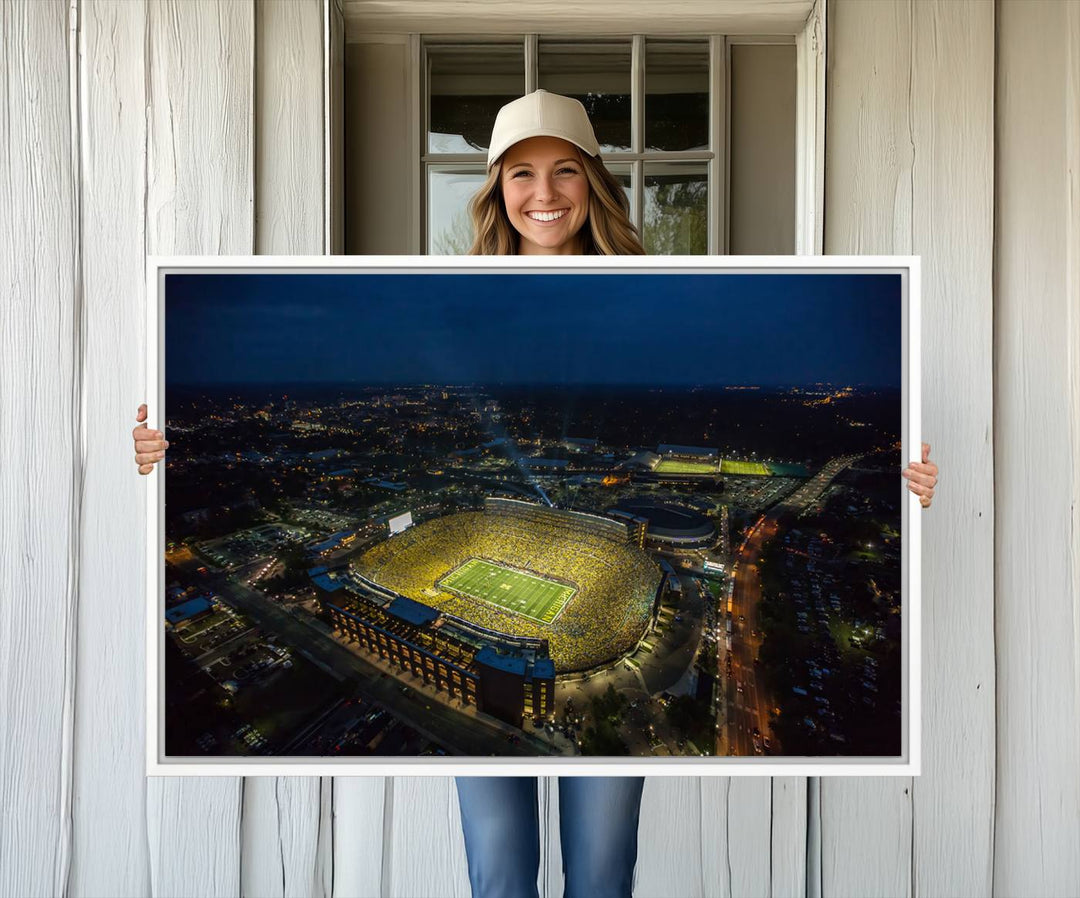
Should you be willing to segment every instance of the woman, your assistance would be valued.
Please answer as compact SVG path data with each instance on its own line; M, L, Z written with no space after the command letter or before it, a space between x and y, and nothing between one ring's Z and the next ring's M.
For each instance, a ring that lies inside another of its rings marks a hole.
M600 161L598 143L583 106L576 100L540 90L509 103L499 111L492 131L487 160L488 178L469 204L475 234L470 255L639 255L645 253L629 216L629 205L621 185ZM560 828L566 898L630 897L637 854L637 830L644 777L582 777L559 778ZM473 897L483 898L535 898L540 855L537 786L535 777L456 777Z
M540 90L505 105L498 114L489 146L487 180L469 205L475 232L470 254L499 255L643 254L643 249L628 215L628 203L621 186L600 161L598 144L584 108L575 100ZM559 779L560 824L566 898L630 896L637 853L637 832L643 777L564 777ZM456 778L473 898L513 898L538 895L539 833L536 779L531 777L460 777ZM931 505L938 467L928 460L929 445L922 444L922 462L913 462L902 474L925 508ZM148 474L169 445L160 431L150 432L144 423L133 430L139 473ZM136 420L146 421L146 405L141 405Z

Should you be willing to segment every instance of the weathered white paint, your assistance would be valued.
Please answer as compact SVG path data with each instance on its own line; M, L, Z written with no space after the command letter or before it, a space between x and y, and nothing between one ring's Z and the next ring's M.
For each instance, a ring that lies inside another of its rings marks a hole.
M70 894L136 896L150 893L150 859L147 851L144 704L145 654L145 591L141 577L144 552L146 479L136 474L130 436L137 406L145 399L145 314L144 267L147 107L145 36L148 15L145 5L112 0L95 0L78 6L79 27L81 264L84 309L83 400L86 421L79 588L79 637L75 659L75 716Z
M970 895L991 893L991 834L994 794L993 522L992 384L993 108L994 8L982 3L867 4L834 0L829 5L825 249L826 253L913 253L923 256L923 431L943 472L941 495L923 521L923 775L915 780L821 780L821 893L827 895Z
M1076 277L1080 263L1080 137L1080 12L1073 3L999 3L997 82L998 177L995 346L996 564L995 630L997 641L997 800L994 833L994 886L996 894L1080 894L1080 444L1078 437L1080 365L1080 280Z
M76 137L69 90L68 8L65 2L5 5L0 22L3 46L0 74L4 107L0 120L0 175L5 188L0 209L0 579L0 713L4 735L0 745L0 891L14 896L62 891L71 850L69 825L77 627L77 587L83 450L77 358L82 298L78 281L77 186L72 168Z
M913 3L911 128L914 145L912 251L922 256L922 432L943 472L942 497L924 517L922 546L922 776L913 781L912 887L916 896L991 894L994 773L994 582L992 565L994 532L993 360L994 118L994 9L990 3Z
M325 242L324 179L312 173L327 171L324 151L326 106L324 100L323 24L323 0L262 0L255 6L255 113L254 117L255 185L255 252L259 254L322 254Z
M796 153L796 254L820 254L823 250L824 196L824 170L825 118L826 64L826 0L817 0L804 28L796 37L796 47L798 74L796 88L796 145L801 151Z
M703 877L702 852L705 840L716 836L717 823L726 818L728 790L715 789L710 793L703 791L701 777L647 777L643 791L638 834L638 866L635 877L636 895L658 898L673 894L693 896L719 895L726 881L723 877L706 884ZM726 778L715 783L729 784L732 791L738 787L735 780ZM746 779L744 783L752 785L756 780Z
M147 5L150 85L146 202L147 253L153 254L248 254L254 251L253 200L253 162L254 4L246 1L222 4L154 3ZM234 896L242 893L243 779L150 777L147 781L147 813L152 895ZM160 424L157 395L148 394L150 427ZM133 663L122 675L138 678L140 669ZM158 488L155 473L143 488Z
M389 893L383 889L384 860L391 854L391 843L385 838L386 822L393 810L393 778L373 777L334 777L333 782L333 891L325 894L361 898L378 898ZM446 850L432 845L433 850Z
M247 0L216 4L59 0L5 5L0 27L5 114L0 117L0 260L0 718L0 895L467 895L464 857L452 780L408 778L190 779L142 777L142 568L142 493L151 483L133 472L128 439L134 408L144 398L142 254L152 252L324 251L325 194L298 182L278 190L260 175L327 158L322 141L301 134L275 157L254 138L253 121L276 114L283 123L309 117L313 80L307 66L332 70L306 42L312 9L259 8ZM944 474L940 494L924 521L924 775L913 780L649 779L644 794L638 895L1076 894L1080 876L1080 413L1080 7L1072 3L830 3L826 243L828 252L913 252L923 255L924 425ZM544 883L550 896L561 894L555 804L549 780ZM281 83L261 64L296 58L297 84ZM307 25L275 30L282 16L302 16Z
M454 34L475 33L622 34L641 33L698 34L712 32L735 34L797 34L810 13L814 0L725 0L724 4L708 0L674 0L659 6L652 0L600 0L586 4L568 4L559 0L535 0L527 5L509 0L343 0L348 40L363 33L431 33Z
M452 777L398 777L390 778L393 796L392 813L388 816L384 847L382 894L392 898L469 898L470 891L456 786Z

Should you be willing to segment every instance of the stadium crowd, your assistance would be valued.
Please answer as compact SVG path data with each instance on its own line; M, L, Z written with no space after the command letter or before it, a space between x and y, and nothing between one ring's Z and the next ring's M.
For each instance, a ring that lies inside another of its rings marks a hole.
M465 512L434 519L413 527L377 545L353 562L356 572L393 591L494 630L513 635L546 638L558 672L589 669L634 647L647 625L651 604L661 580L661 571L643 550L617 538L618 531L598 525L587 516L532 505L517 511L488 507L487 512ZM485 601L458 595L436 587L439 580L472 558L479 558L573 585L579 590L550 624L542 624Z

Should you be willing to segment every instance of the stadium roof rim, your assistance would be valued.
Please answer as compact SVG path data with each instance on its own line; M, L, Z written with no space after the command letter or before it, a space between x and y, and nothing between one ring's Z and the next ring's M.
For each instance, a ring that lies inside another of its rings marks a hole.
M612 523L612 519L604 516L578 510L562 508L557 506L547 506L537 502L533 502L505 497L496 497L493 496L485 498L501 502L518 504L534 510L542 511L557 511L583 518L588 518L600 523L604 523L608 524Z

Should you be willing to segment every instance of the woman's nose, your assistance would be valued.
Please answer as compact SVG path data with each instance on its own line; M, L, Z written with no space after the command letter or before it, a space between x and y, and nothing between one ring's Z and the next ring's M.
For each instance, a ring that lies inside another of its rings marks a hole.
M554 198L557 194L553 179L549 177L539 176L536 181L535 191L538 200L546 200Z

